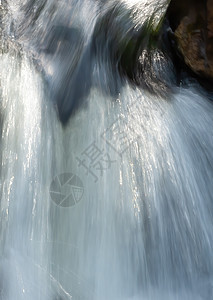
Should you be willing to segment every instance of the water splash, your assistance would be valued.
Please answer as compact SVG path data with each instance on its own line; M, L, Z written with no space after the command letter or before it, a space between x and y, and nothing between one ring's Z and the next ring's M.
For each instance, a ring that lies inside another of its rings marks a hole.
M1 55L0 63L2 71L0 77L1 99L1 220L0 299L40 299L87 299L99 300L138 299L210 299L213 293L212 288L213 269L212 250L213 241L212 230L212 177L213 173L212 104L198 85L175 88L169 97L151 95L144 89L134 87L125 80L116 96L105 93L101 87L109 88L104 66L99 62L95 64L91 86L87 96L87 105L81 108L69 121L66 128L62 128L52 101L49 82L51 74L63 79L62 68L57 69L61 60L54 64L57 56L46 58L38 50L44 39L43 32L61 19L67 27L73 19L83 31L83 47L87 46L96 22L100 3L70 1L66 7L64 2L34 1L34 13L40 6L40 13L34 21L25 36L20 30L24 14L20 10L20 6L9 1L10 18L14 19L15 29L5 29L5 36L14 31L14 38L8 37L9 45ZM58 206L51 200L50 187L53 179L61 173L74 173L83 181L84 191L83 198L73 206L66 208ZM85 9L82 18L78 21L81 6ZM30 8L30 2L25 1L25 8ZM84 36L85 32L91 32L87 40ZM73 18L67 18L71 10ZM51 71L45 73L47 65ZM39 34L42 42L38 44Z

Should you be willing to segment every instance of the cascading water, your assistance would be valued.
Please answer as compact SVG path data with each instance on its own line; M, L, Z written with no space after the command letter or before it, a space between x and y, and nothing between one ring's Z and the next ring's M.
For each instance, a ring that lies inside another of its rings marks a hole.
M12 1L8 0L6 4L0 1L2 26L1 35L0 75L1 121L1 172L0 283L0 300L57 300L74 299L79 300L172 299L211 299L213 295L213 187L212 183L213 173L213 105L208 96L197 83L182 87L172 87L172 92L152 94L146 88L136 87L121 76L117 66L108 55L111 45L143 23L154 14L153 23L157 24L165 11L168 1L125 1L121 3L113 1L58 1L38 0ZM122 21L115 40L107 35L101 36L96 28L100 18L117 5L119 12L116 23ZM158 50L152 55L154 68L164 68L165 57ZM172 69L165 65L167 77L173 78ZM155 85L162 87L162 81L155 76ZM59 118L67 124L64 128ZM68 122L67 109L71 115ZM96 43L91 42L96 35Z

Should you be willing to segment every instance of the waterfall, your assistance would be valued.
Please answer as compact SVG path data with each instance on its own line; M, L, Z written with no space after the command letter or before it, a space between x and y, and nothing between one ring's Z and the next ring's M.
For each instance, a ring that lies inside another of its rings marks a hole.
M94 1L66 1L34 0L16 1L8 0L5 4L0 1L0 12L2 23L0 65L0 124L1 132L0 153L1 167L0 171L1 211L0 232L0 299L5 300L110 300L171 300L210 299L213 295L213 187L212 183L213 173L213 112L212 95L204 90L195 80L185 85L177 86L171 81L172 88L163 93L151 93L149 89L131 83L126 77L122 77L117 66L112 63L106 49L117 41L98 35L95 47L91 42L99 20L117 4L119 9L115 25L120 24L121 43L126 33L140 30L140 25L154 15L153 26L157 26L166 9L168 1ZM74 111L64 125L59 111L65 111L72 98ZM165 58L157 51L153 54L154 68L162 67ZM62 105L55 96L62 90L67 101ZM175 75L166 64L167 77L171 78Z

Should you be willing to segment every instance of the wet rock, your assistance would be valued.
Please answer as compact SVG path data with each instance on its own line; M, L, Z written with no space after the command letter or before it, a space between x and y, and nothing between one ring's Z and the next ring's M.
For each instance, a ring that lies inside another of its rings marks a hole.
M163 11L158 7L142 22L137 23L132 17L133 11L120 4L113 7L100 17L96 24L93 37L95 53L99 61L110 61L111 73L108 77L114 79L108 85L111 89L110 94L113 95L119 90L119 85L115 82L119 71L120 78L128 81L134 85L145 88L150 92L155 94L166 95L170 91L171 82L174 78L174 70L170 56L169 50L169 46L167 42L167 25L164 17L167 6L167 2L163 1ZM156 22L156 16L158 16L158 20Z
M187 0L181 1L171 1L171 3L168 12L169 19L173 30L178 50L187 66L195 73L201 77L213 81L213 0Z

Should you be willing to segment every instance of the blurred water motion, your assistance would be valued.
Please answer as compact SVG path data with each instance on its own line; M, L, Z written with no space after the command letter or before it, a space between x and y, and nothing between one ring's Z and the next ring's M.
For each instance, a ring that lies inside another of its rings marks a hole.
M61 299L92 300L146 299L155 300L190 300L211 299L213 292L213 221L212 182L213 174L212 103L207 95L196 82L186 87L176 87L175 68L166 42L150 49L150 27L155 30L166 10L167 1L92 1L8 0L0 5L2 26L0 63L1 129L0 157L1 161L0 185L1 189L0 250L0 300L57 300ZM139 59L135 62L125 59L128 45L132 46L129 58Z

